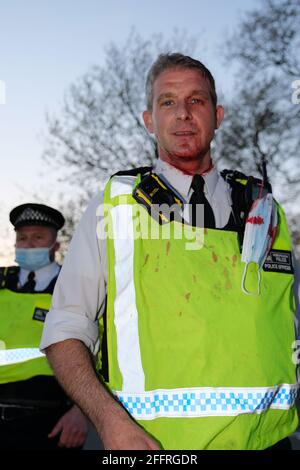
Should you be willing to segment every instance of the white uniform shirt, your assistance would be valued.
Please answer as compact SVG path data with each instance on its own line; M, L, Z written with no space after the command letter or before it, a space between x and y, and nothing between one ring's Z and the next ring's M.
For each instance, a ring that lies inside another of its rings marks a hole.
M46 289L52 280L54 278L59 274L60 266L56 262L52 262L46 266L35 271L35 279L34 277L36 283L34 291L42 291ZM19 274L19 286L23 286L27 282L29 271L25 269L21 268Z

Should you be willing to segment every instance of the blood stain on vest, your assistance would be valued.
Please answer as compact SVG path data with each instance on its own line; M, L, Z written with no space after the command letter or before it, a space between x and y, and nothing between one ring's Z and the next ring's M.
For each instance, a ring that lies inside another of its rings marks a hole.
M221 294L222 290L222 286L221 283L214 283L212 287L212 296L218 301L222 300L222 296Z
M149 258L149 254L148 253L145 257L143 267L147 264Z
M229 272L227 268L224 269L225 285L225 289L230 290L228 289L232 289L232 285L229 278Z
M213 251L212 256L213 261L215 264L218 260L218 257L216 253L214 252Z
M237 264L237 259L238 261L237 255L233 255L232 260L232 264L233 268L235 268Z
M185 297L188 302L190 299L191 293L190 291L189 293L185 294Z
M192 277L193 279L193 281L196 285L197 281L197 278L194 274Z
M181 310L178 314L178 316L182 317L180 316L182 316L182 312Z
M158 272L159 270L159 261L160 257L159 253L156 257L157 261L157 266L156 264L155 272Z
M169 255L170 247L170 241L168 241L166 245L166 255L168 256Z

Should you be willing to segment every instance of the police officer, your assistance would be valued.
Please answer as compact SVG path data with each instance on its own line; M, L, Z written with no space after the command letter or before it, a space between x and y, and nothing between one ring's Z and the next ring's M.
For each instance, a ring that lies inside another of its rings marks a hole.
M32 449L80 448L85 440L87 429L86 419L77 406L71 404L69 400L55 379L44 355L40 353L38 348L45 318L49 309L52 293L61 267L55 261L55 253L59 248L57 233L65 223L63 215L58 211L46 205L31 203L27 203L14 208L10 213L10 220L16 231L16 249L15 260L19 265L0 269L0 444L0 448Z
M263 449L278 446L289 447L288 437L297 427L297 411L294 404L297 391L296 365L291 358L294 339L294 311L292 299L293 271L291 260L291 244L283 211L273 199L268 184L234 173L219 174L212 160L211 143L224 115L223 107L218 105L214 80L208 69L197 60L176 53L161 55L150 69L146 84L147 108L143 115L146 128L156 138L159 158L152 169L141 168L113 175L107 183L103 193L91 202L75 233L59 279L43 334L42 344L61 382L93 421L105 447L109 449ZM104 313L104 336L100 342L107 345L106 388L98 381L87 348L94 354L99 346L97 319ZM195 210L184 212L189 206L203 208L204 222ZM176 207L173 220L165 210L166 206Z

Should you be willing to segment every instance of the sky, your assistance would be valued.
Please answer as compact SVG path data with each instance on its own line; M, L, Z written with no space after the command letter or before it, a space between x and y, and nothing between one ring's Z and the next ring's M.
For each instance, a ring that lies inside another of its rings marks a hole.
M15 205L33 201L33 194L39 194L41 203L54 204L61 188L56 182L54 170L46 164L42 158L47 132L46 113L58 113L65 93L73 82L87 72L91 66L104 64L105 48L111 41L122 47L133 27L145 38L150 38L153 33L163 33L166 38L173 35L174 27L193 35L200 35L200 59L209 67L216 79L217 89L226 92L232 84L233 74L222 61L218 49L227 34L233 31L243 13L258 6L260 0L153 0L149 2L138 0L0 0L0 194L0 265L10 264L13 260L14 231L8 221L8 213ZM2 94L5 84L5 104L1 98Z

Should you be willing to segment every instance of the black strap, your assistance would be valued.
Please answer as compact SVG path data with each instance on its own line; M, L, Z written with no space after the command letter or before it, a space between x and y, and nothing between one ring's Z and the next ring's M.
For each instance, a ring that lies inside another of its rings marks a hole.
M58 275L54 277L46 288L46 289L43 290L43 293L47 293L52 295L54 290L55 285L58 277Z
M257 198L262 187L262 182L259 178L249 177L238 171L228 170L224 170L221 173L222 178L231 186L232 212L228 225L222 229L232 230L226 227L233 227L238 232L240 249L242 250L246 219L254 200ZM268 183L268 187L263 188L263 193L271 192L271 187Z

